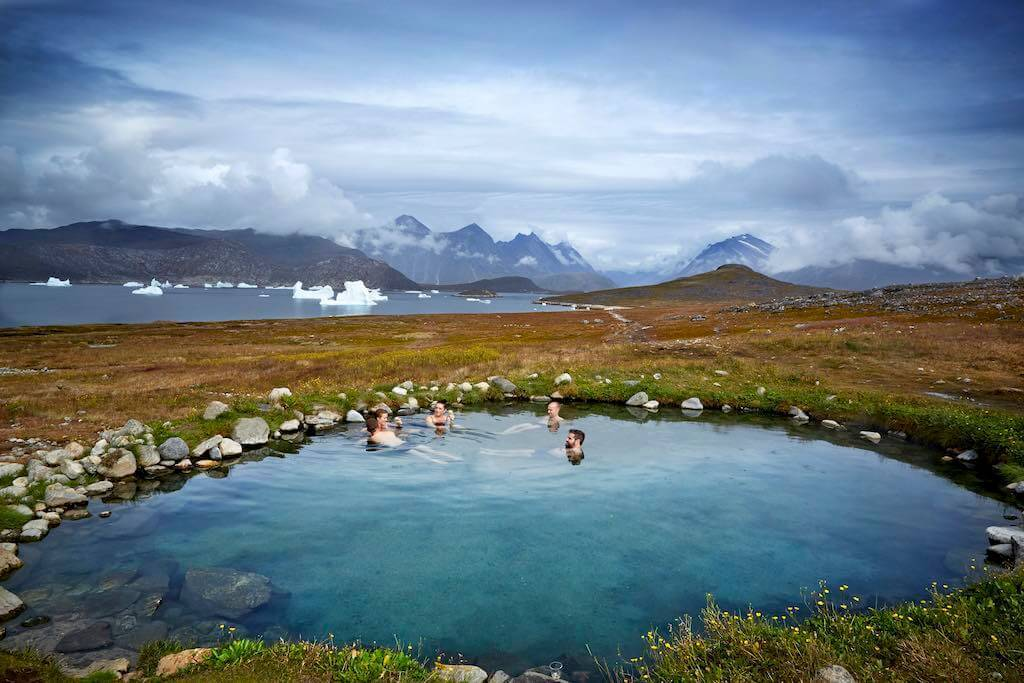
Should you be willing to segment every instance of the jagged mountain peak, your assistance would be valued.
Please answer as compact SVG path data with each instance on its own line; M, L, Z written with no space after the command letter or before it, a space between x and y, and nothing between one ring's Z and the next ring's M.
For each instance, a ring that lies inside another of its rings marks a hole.
M401 228L404 232L421 236L425 236L431 234L431 230L427 226L411 215L404 214L399 216L393 221L395 226Z
M749 233L742 233L708 245L679 271L676 277L682 277L712 271L723 265L730 264L744 265L758 271L762 271L775 247L769 243Z

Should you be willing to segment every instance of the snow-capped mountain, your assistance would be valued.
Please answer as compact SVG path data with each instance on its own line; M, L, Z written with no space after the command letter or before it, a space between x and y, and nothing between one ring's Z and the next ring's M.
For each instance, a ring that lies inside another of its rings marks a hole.
M353 234L353 246L384 261L410 278L422 284L451 284L507 276L522 276L531 278L539 285L547 289L559 290L580 288L593 289L611 286L611 281L601 275L568 243L548 244L534 233L517 235L510 241L496 241L481 227L474 223L452 232L434 232L414 217L403 214L387 225ZM559 287L561 279L576 286Z
M712 271L725 264L734 264L745 265L759 272L764 272L770 254L776 249L773 245L750 234L741 234L709 245L672 276L681 277Z

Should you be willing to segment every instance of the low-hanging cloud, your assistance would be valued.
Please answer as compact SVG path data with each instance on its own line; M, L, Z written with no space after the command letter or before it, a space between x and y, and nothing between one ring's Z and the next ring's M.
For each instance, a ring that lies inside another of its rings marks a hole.
M825 230L792 230L788 242L773 253L769 267L773 273L807 266L832 266L867 260L901 266L942 268L963 276L1017 274L1024 268L1024 203L1017 194L994 195L977 202L955 201L934 192L921 198L905 208L883 208L877 217L857 216L839 220Z
M315 173L310 166L294 159L288 148L277 148L267 157L242 160L209 159L198 161L135 145L102 144L69 156L55 155L30 172L12 147L0 148L0 178L5 189L0 194L0 218L6 227L50 227L79 220L121 218L132 222L196 227L253 228L268 232L302 232L331 236L367 224L373 217L361 212L337 185Z
M699 165L696 175L684 182L682 188L684 192L725 202L740 202L762 206L801 207L826 207L854 197L859 180L854 174L818 155L800 156L771 155L759 158L745 165L733 165L712 161L705 161Z

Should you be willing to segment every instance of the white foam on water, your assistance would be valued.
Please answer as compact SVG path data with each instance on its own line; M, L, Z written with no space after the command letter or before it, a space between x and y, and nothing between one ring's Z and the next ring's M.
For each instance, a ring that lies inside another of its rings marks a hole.
M68 287L72 286L69 279L67 280L61 280L58 278L50 276L46 282L35 282L30 284L37 286L60 287Z

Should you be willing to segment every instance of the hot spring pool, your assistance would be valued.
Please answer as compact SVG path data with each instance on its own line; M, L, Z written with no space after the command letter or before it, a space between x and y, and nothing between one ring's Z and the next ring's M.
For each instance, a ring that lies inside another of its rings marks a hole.
M688 420L672 410L641 419L623 409L567 410L568 423L555 435L542 426L542 410L518 407L460 414L459 430L440 438L414 418L407 418L405 447L372 451L354 430L315 438L297 454L240 463L229 470L141 486L135 501L92 501L90 519L61 524L41 543L21 546L26 566L4 583L30 606L26 614L9 623L5 647L33 644L49 649L70 629L107 621L116 651L167 635L201 643L218 639L221 623L252 635L418 643L427 657L438 649L493 668L516 671L560 658L568 671L593 664L586 650L611 659L640 651L642 633L688 614L696 617L711 592L726 609L757 608L773 614L802 603L801 592L822 578L849 584L865 605L924 597L931 582L959 583L972 557L982 560L987 545L984 528L1018 512L1012 505L985 493L971 474L951 465L956 483L935 468L936 454L898 441L873 447L849 435L762 418L710 415ZM269 602L247 614L197 614L181 593L187 569L221 567L264 575L273 583ZM586 431L585 458L578 467L568 463L562 445L569 426ZM19 622L32 615L51 616L51 624L26 630ZM102 509L113 510L108 520L94 516Z

